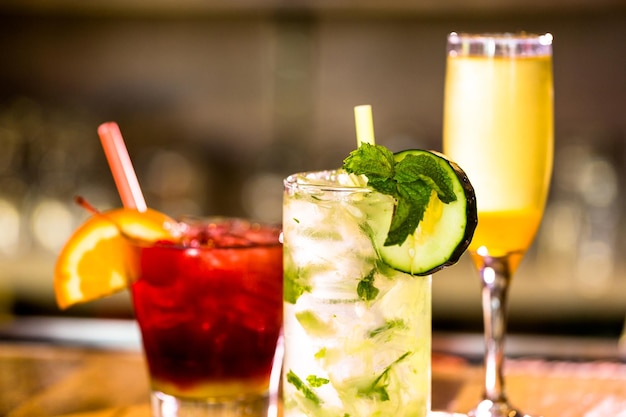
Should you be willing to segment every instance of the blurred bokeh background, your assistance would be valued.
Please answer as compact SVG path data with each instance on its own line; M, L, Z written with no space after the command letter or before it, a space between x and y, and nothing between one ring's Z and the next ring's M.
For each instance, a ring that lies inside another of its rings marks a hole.
M626 3L621 0L384 0L265 0L172 0L138 1L2 0L0 12L0 315L107 317L133 317L127 293L61 312L55 307L51 281L55 257L68 236L88 215L72 201L79 194L101 209L121 206L95 130L100 123L114 119L120 125L149 205L170 214L213 214L244 215L270 221L280 220L282 177L295 171L337 167L355 144L352 106L368 103L373 105L377 142L394 150L415 147L440 150L446 37L450 31L512 31L551 32L554 36L556 156L554 178L545 219L536 242L515 279L510 297L510 332L618 336L626 314L626 198ZM481 331L480 282L467 259L434 277L434 330Z

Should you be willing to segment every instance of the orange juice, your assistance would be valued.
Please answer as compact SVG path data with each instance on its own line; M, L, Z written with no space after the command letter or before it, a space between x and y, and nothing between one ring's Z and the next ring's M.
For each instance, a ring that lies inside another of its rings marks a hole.
M483 246L491 256L501 256L511 253L523 253L528 249L539 226L548 193L553 157L553 120L552 65L550 56L496 56L488 57L448 55L444 115L444 152L463 167L475 188L479 221L470 250L474 251Z

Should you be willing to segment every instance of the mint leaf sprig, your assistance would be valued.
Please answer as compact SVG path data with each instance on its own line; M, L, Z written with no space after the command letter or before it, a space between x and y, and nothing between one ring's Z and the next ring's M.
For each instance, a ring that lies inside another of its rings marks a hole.
M367 276L362 278L359 282L357 286L357 293L360 299L365 301L369 301L374 300L377 296L380 290L374 286L374 281L376 269L372 269Z
M396 202L389 231L384 246L402 245L409 235L414 234L419 224L423 220L432 192L435 191L440 201L445 204L455 201L457 198L453 190L453 185L445 170L440 166L435 158L431 158L426 154L408 155L400 161L396 161L392 152L383 146L366 143L362 143L357 149L353 150L343 162L343 167L346 172L367 177L367 184L375 190L381 193L392 196Z
M322 401L318 395L299 377L291 370L289 370L286 376L287 383L290 383L308 399L312 401L316 405L321 405ZM321 381L319 386L324 385ZM312 381L318 382L316 379Z
M364 388L359 389L357 395L368 398L374 399L380 401L389 401L390 399L387 389L389 384L389 373L394 365L400 362L413 353L411 351L407 351L399 357L382 371L380 375L378 375L370 385Z

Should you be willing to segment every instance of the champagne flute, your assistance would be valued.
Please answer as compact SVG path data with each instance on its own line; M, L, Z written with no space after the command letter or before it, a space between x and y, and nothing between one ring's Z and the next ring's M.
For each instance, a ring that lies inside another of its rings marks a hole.
M507 312L507 294L512 277L533 240L541 221L548 193L553 161L553 109L552 34L452 34L448 35L443 137L444 153L463 167L474 187L477 199L478 225L469 250L472 260L481 277L485 341L485 375L483 399L468 415L480 417L517 417L525 415L509 404L506 394L503 367Z

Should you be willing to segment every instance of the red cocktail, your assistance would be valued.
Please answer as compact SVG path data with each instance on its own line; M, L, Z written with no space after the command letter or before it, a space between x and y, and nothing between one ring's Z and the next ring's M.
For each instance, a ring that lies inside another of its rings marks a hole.
M182 241L136 246L141 274L132 287L135 314L140 325L153 393L187 400L218 403L234 398L258 397L267 395L270 374L282 323L282 247L279 241L280 229L275 227L255 225L243 220L223 219L217 221L187 224Z

